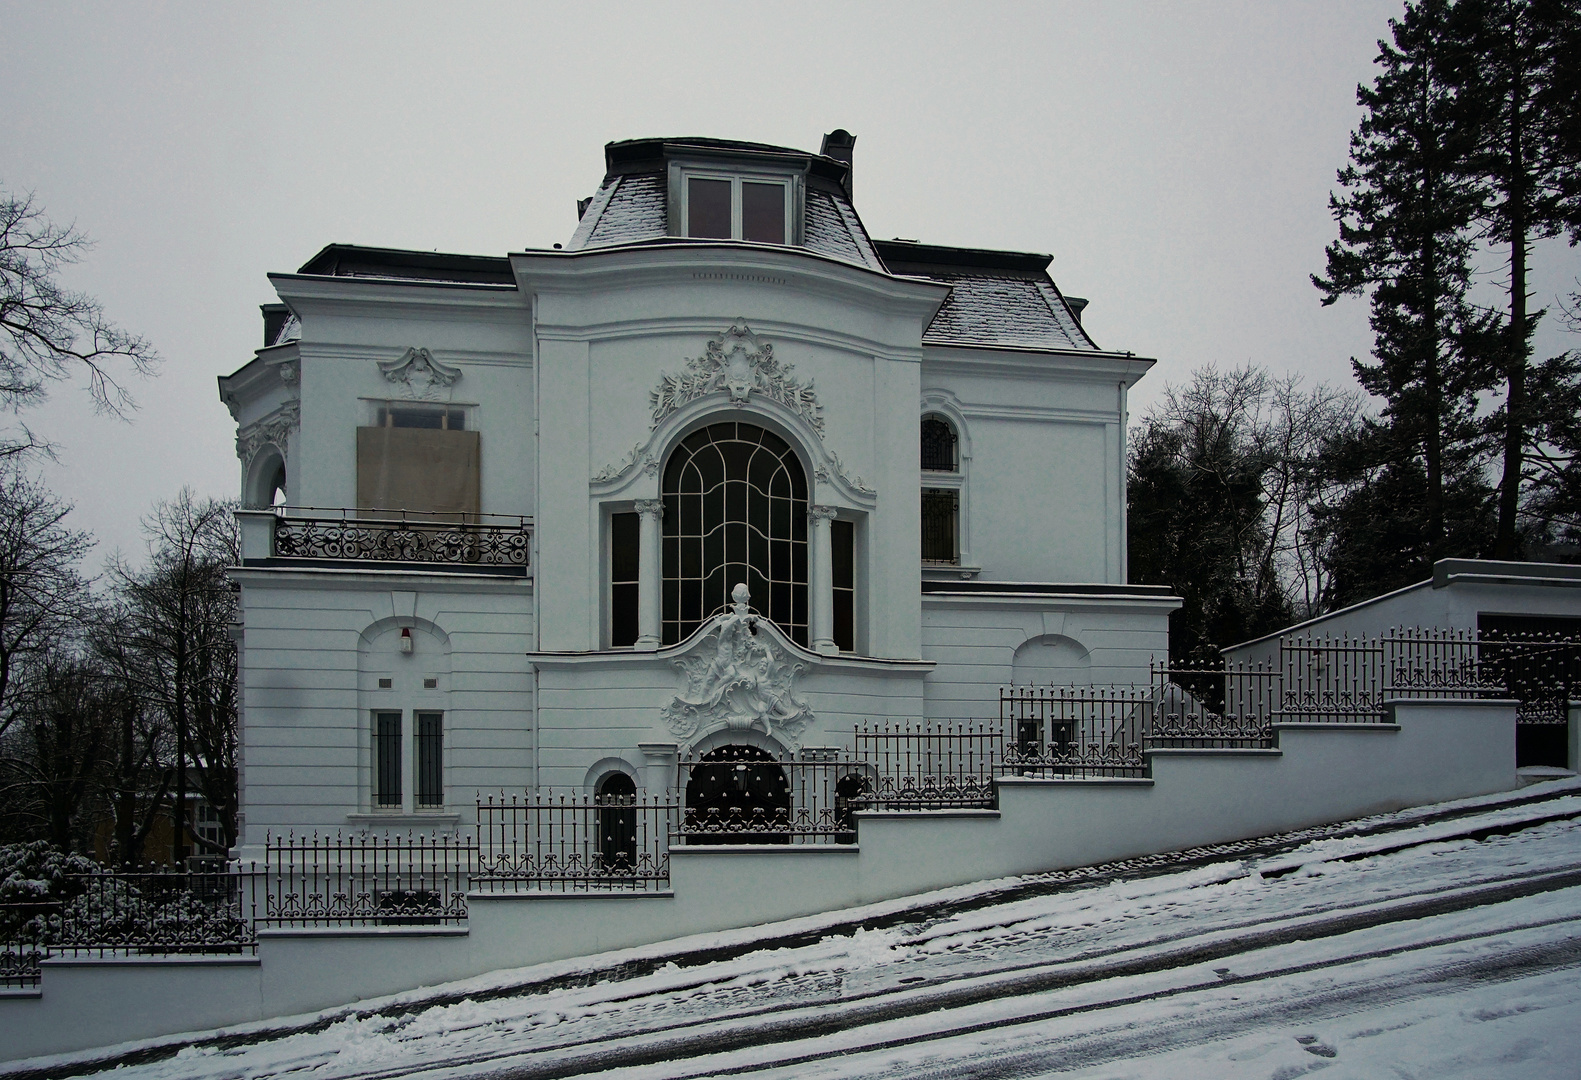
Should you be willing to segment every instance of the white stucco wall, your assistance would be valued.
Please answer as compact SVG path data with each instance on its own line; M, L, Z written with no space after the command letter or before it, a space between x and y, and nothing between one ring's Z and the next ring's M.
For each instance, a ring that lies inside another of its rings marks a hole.
M1178 599L1117 594L1045 596L1027 595L926 595L923 607L923 655L938 665L925 679L926 714L929 719L996 719L999 715L999 689L1014 682L1016 653L1029 644L1044 639L1066 641L1072 652L1086 653L1085 672L1066 681L1093 684L1149 682L1149 661L1168 656L1168 613L1178 607Z
M425 820L438 826L472 820L476 791L522 786L532 767L532 691L525 654L532 645L530 581L458 575L265 569L236 571L243 588L244 731L244 857L262 844L266 833L340 831L390 819L371 811L369 745L373 709L401 708L409 726L414 708L444 710L447 807ZM414 627L416 645L411 655L398 652L398 626ZM376 687L381 675L396 684L386 691ZM425 691L422 678L434 677L440 686Z
M117 959L46 963L41 994L0 996L0 1060L296 1014L488 972L764 923L909 895L948 886L1253 837L1418 804L1515 788L1513 702L1396 702L1392 725L1280 725L1276 750L1154 751L1150 779L1077 781L1007 778L998 782L999 810L859 814L856 845L691 848L672 851L671 890L664 893L472 893L467 928L288 931L262 935L257 962Z

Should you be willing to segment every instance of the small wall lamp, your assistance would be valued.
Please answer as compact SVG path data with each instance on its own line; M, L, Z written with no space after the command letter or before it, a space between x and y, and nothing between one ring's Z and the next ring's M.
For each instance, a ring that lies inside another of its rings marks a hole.
M404 654L409 654L413 652L413 639L410 628L402 627L400 637L400 651Z

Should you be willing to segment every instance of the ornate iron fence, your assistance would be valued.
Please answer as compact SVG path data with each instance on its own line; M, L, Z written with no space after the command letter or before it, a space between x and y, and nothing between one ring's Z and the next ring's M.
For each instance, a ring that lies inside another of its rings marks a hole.
M263 909L255 915L258 925L277 927L380 926L460 923L467 917L466 896L480 851L476 838L465 835L422 835L358 834L353 836L312 834L305 836L266 837L264 865L251 868L263 895Z
M856 839L854 813L879 799L880 787L874 766L838 748L809 749L799 758L773 755L748 747L726 747L697 758L683 758L678 764L677 788L683 803L674 841L685 845L851 843Z
M162 956L192 954L244 954L256 950L257 880L251 875L230 870L192 871L155 867L67 873L54 882L50 898L6 904L0 910L0 987L25 987L38 985L41 960L51 956Z
M1339 723L1375 723L1384 721L1387 660L1384 643L1378 639L1307 635L1281 637L1279 668L1281 684L1274 712L1278 722Z
M858 725L853 736L854 760L862 766L865 783L860 800L862 809L916 810L990 807L995 804L991 780L1005 756L1006 730L1003 724L983 721L941 722L889 721Z
M273 553L279 557L355 561L387 561L524 568L529 564L530 528L525 518L497 515L464 515L460 522L454 516L395 510L333 510L307 507L286 509L275 519Z
M1001 721L1007 735L1007 749L998 771L1002 774L1062 778L1141 776L1145 771L1142 740L1151 716L1151 687L1099 686L1014 686L1002 688L1000 698Z
M473 886L487 892L617 890L644 891L666 887L669 880L669 844L680 817L680 801L670 792L600 799L587 795L542 792L492 796L478 799L479 858Z

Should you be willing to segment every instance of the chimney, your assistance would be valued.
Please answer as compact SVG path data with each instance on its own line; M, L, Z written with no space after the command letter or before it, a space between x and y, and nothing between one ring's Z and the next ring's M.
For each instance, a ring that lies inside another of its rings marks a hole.
M838 129L823 136L820 154L844 162L848 166L843 187L848 198L853 197L852 168L854 145L857 138L844 129Z
M288 320L290 313L288 307L284 304L264 304L259 306L262 314L264 326L264 347L275 345L280 332Z

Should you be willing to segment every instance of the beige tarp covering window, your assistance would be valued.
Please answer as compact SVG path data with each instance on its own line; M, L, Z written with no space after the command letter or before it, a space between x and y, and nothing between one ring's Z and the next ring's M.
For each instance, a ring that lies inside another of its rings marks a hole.
M357 432L357 491L359 508L419 511L457 516L476 515L480 509L480 432L396 427L358 427Z

